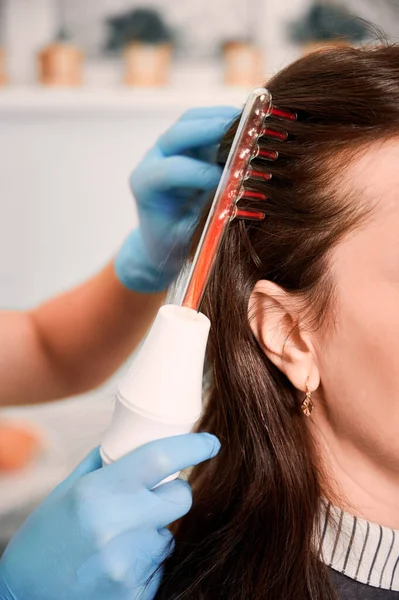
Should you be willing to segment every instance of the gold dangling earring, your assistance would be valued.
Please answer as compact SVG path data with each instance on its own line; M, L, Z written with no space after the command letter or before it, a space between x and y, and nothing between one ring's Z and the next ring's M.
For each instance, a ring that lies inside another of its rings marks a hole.
M306 417L310 417L312 412L314 409L314 404L312 400L312 392L309 388L308 384L308 380L307 380L305 385L306 389L306 395L301 405L301 408L303 412Z

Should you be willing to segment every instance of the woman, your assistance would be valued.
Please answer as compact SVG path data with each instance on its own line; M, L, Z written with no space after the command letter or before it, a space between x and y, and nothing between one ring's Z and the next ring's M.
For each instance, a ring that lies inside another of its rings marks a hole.
M255 170L273 174L270 182L250 177L245 186L265 193L268 199L260 205L266 216L262 223L232 222L223 244L202 309L212 322L208 361L210 380L208 405L199 428L216 434L223 446L216 459L195 469L191 477L195 507L176 527L176 548L168 563L158 599L316 600L360 598L387 599L399 597L399 338L399 46L359 49L348 48L313 54L288 67L267 83L276 107L297 112L298 120L291 122L269 119L269 127L289 134L285 143L263 136L260 149L279 152L277 161L254 160ZM221 162L226 159L236 124L221 142Z

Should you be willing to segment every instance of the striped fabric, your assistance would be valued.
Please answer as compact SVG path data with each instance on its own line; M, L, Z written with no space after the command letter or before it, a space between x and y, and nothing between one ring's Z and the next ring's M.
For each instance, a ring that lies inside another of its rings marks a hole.
M399 591L399 532L354 516L328 504L323 506L323 512L319 540L321 558L326 565L356 581L378 588L395 591Z

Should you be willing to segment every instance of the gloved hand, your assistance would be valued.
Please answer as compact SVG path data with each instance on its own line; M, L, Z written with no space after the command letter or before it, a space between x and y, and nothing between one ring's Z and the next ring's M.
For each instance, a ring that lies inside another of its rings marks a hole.
M150 600L154 598L162 577L161 569L156 571L173 547L172 536L166 526L188 512L191 505L191 492L188 484L180 478L151 489L166 477L188 466L197 464L216 455L221 445L215 437L205 433L183 435L155 441L141 447L115 463L102 468L99 451L95 450L30 516L9 544L0 562L0 600ZM147 587L145 582L153 575Z
M189 109L165 134L159 138L156 144L146 155L130 176L131 188L137 202L139 221L139 228L133 231L122 246L115 263L116 272L121 282L130 289L145 293L166 290L178 274L187 255L191 233L198 220L209 192L217 187L222 171L215 163L217 144L239 111L231 107Z

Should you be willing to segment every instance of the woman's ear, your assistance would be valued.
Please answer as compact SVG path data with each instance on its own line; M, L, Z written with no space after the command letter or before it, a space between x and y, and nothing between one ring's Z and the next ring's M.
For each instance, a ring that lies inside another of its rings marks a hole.
M249 300L249 319L252 330L259 344L267 356L288 378L297 390L306 391L306 384L312 392L319 386L320 377L316 354L311 335L306 330L301 322L297 304L294 297L273 282L260 279L255 286Z

